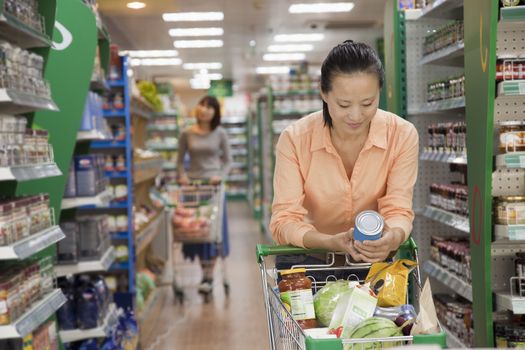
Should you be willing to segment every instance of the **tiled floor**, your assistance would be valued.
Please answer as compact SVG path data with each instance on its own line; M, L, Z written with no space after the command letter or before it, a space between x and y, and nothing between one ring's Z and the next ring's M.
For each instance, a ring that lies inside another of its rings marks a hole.
M175 349L202 350L218 349L241 350L258 350L269 349L266 322L259 271L255 256L255 245L263 240L257 221L253 220L247 204L243 202L229 203L229 214L231 253L226 262L226 274L231 287L229 298L225 297L222 285L215 285L213 301L205 305L195 291L188 290L183 307L176 303L170 288L163 288L166 295L163 306L151 333L145 337L143 350L171 350ZM220 276L220 266L216 274Z

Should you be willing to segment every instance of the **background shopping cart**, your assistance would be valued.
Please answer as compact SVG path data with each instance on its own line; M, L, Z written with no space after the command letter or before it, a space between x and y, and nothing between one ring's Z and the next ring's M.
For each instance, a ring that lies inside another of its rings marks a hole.
M353 349L360 350L377 349L391 347L401 344L432 344L446 347L446 334L442 332L434 335L420 335L370 339L315 339L307 335L301 328L281 301L278 290L278 272L275 266L271 266L273 259L269 259L270 256L299 254L312 254L327 253L321 250L309 250L288 246L277 246L257 245L257 259L260 267L267 320L270 346L271 350L332 350ZM335 258L334 253L329 253L330 261L325 265L295 266L303 267L312 272L316 271L335 272L335 270L347 270L351 272L371 267L371 264L353 264L347 259L346 266L334 266ZM400 247L397 257L410 258L418 262L417 247L414 241L411 239ZM312 280L312 288L314 293L325 285L330 280L334 280L330 278L320 281ZM421 286L418 266L411 275L416 284Z
M169 221L171 225L173 240L176 243L191 244L206 243L215 245L220 256L222 256L222 249L224 210L224 184L214 185L204 184L196 182L190 185L181 186L175 185L171 185L167 187L167 191L164 197L168 209ZM174 266L173 290L177 299L182 303L184 299L184 281L179 284L180 278L176 275L179 270L180 266ZM221 268L223 284L227 295L229 294L229 285L226 280L225 275L225 261L222 261ZM204 296L206 303L210 298L213 289L210 289L205 291L201 291ZM203 268L211 262L202 261Z

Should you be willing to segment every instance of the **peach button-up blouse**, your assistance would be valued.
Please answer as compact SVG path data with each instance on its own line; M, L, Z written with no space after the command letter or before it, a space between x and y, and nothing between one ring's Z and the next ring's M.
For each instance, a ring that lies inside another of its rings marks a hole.
M408 238L411 232L414 215L412 207L413 188L416 181L418 169L418 133L412 124L393 114L379 109L371 122L368 137L357 159L350 180L347 175L342 160L332 144L329 127L324 125L322 112L317 112L303 118L291 125L282 133L276 147L276 164L274 178L274 196L270 227L274 240L278 243L304 247L303 238L307 232L314 230L327 234L336 234L353 228L356 215L365 210L376 210L383 216L388 226L401 228Z

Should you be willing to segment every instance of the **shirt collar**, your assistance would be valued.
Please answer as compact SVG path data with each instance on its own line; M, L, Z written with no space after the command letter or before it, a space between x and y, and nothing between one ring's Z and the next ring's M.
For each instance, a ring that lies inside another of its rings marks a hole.
M387 149L387 136L388 122L384 112L378 109L377 113L371 121L369 135L366 144L375 146L382 149ZM324 148L328 150L332 149L332 145L329 127L324 125L324 121L321 117L318 126L314 128L312 137L311 148L311 152L316 151Z

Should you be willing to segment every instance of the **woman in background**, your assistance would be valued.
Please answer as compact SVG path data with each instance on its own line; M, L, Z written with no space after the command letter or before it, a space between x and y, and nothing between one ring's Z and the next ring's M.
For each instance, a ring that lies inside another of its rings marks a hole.
M177 164L179 185L187 185L194 181L204 181L213 184L220 184L227 176L231 167L232 160L227 132L221 127L221 116L220 105L216 97L206 96L201 99L196 108L196 117L197 123L181 133L179 141L179 150ZM183 248L184 256L193 259L198 255L203 265L203 280L199 290L204 293L212 292L213 272L217 256L226 257L229 253L229 246L226 203L224 201L223 233L222 242L220 246L214 243L190 244L185 244ZM184 166L185 154L189 154L189 166L186 172Z

